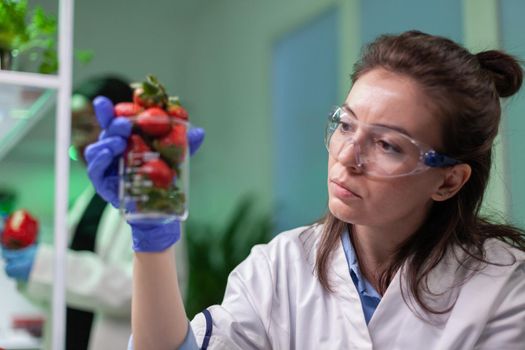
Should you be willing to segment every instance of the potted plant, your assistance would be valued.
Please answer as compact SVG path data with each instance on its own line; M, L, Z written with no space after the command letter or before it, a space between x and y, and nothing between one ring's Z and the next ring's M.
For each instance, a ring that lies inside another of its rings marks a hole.
M31 61L37 63L37 72L47 74L56 72L58 68L58 61L56 44L57 26L57 22L54 16L46 14L44 10L39 6L35 6L33 11L29 11L27 0L2 0L0 3L0 68L9 70L14 68L14 62L16 58L24 57ZM89 51L75 51L75 56L80 62L85 63L91 60L93 54Z

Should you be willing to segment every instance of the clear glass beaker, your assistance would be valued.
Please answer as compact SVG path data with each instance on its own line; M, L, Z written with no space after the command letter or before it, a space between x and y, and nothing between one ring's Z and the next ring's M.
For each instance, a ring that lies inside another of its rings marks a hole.
M128 147L120 161L119 169L120 181L120 207L129 222L146 221L150 219L171 221L175 219L182 221L188 217L189 163L189 150L187 136L187 131L190 126L188 122L175 118L169 118L169 127L162 131L166 123L166 117L161 120L157 126L163 124L162 128L155 127L151 128L152 118L148 119L149 125L144 129L139 117L131 117L133 124L133 130L128 143ZM154 134L150 132L156 130Z

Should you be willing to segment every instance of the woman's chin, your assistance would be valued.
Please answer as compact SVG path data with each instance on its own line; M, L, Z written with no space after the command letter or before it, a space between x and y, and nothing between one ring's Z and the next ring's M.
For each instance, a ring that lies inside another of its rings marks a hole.
M338 219L345 222L350 223L358 224L360 220L360 216L356 209L343 202L337 198L331 198L329 201L329 209L332 215Z

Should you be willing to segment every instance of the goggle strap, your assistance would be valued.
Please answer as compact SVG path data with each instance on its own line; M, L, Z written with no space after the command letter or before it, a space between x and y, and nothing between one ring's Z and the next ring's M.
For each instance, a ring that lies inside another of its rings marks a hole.
M431 150L432 151L428 151L423 155L424 163L425 165L436 168L439 167L446 167L456 165L461 163L461 162L455 159L442 154L440 154L435 151Z

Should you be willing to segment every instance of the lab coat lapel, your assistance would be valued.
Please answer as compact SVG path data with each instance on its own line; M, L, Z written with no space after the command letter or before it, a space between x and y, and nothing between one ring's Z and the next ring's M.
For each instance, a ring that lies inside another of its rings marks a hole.
M372 341L370 335L364 316L358 292L351 278L349 269L344 252L341 240L340 239L337 248L333 253L329 271L329 280L334 290L335 297L339 298L341 305L341 310L348 323L347 328L348 343L354 348L361 349L372 349Z
M387 349L392 350L392 344L409 343L414 330L409 327L418 327L421 323L406 304L402 296L400 286L400 271L397 272L383 296L368 325L367 326L358 292L352 280L341 241L340 242L332 257L331 269L329 271L329 280L334 289L335 296L340 300L342 311L348 323L348 341L352 348L363 349ZM403 349L401 346L395 349Z
M406 275L403 271L407 266L403 266L396 274L391 282L370 321L368 327L374 346L375 350L387 349L391 350L412 348L414 344L414 335L422 335L428 337L429 341L440 334L449 317L450 313L438 314L428 314L418 305L402 277ZM430 306L438 310L444 310L451 306L456 295L457 289L453 287L455 282L454 278L457 267L450 259L450 254L447 254L437 267L428 275L428 282L431 289L439 295L438 299L425 297L425 302ZM401 283L403 284L404 297L401 288Z
M406 327L407 317L411 318L411 312L408 308L401 294L400 283L400 273L398 270L377 307L368 325L369 333L374 345L374 349L388 349L392 349L392 344L398 344L399 339ZM414 330L408 330L411 334Z

